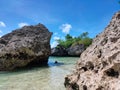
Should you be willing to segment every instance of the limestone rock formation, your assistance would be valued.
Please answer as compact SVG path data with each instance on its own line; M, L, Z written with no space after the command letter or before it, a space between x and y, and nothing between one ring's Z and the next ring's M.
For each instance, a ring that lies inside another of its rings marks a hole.
M51 49L51 56L80 56L83 51L85 50L85 46L82 44L78 44L71 46L68 48L64 48L63 46L59 45L56 47Z
M78 44L74 45L67 49L68 55L71 56L80 56L81 54L85 49L85 48L84 44Z
M47 64L48 58L50 54L50 40L52 33L48 31L48 30L44 25L40 24L39 24L35 26L25 26L19 29L15 30L10 33L5 35L0 38L0 70L11 70L18 67L23 67L27 65L35 65Z
M56 47L51 49L51 56L68 56L68 54L66 48L62 47L64 46L59 45Z
M117 12L113 17L109 25L107 26L103 32L96 36L96 37L93 41L92 45L89 46L82 54L78 62L77 61L76 70L72 75L67 75L69 76L65 77L65 83L64 83L67 89L68 90L120 90L120 12Z

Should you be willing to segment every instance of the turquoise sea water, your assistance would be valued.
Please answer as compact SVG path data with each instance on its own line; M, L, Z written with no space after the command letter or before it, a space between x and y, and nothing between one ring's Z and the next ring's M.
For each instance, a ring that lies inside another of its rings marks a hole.
M75 64L79 58L77 57L50 57L49 59L48 66L43 67L39 67L28 69L21 70L17 71L16 69L16 71L8 72L0 72L0 90L65 90L64 83L64 77L68 74L69 74L74 70L75 66ZM58 64L54 64L55 61L58 61Z

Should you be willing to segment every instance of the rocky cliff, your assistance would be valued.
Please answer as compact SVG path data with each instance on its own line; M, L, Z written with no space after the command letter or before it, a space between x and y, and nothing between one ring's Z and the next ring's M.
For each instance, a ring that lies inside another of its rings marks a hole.
M67 52L66 48L62 47L64 46L58 45L57 46L57 47L52 48L51 51L51 56L68 56L68 52Z
M18 67L23 67L29 65L36 65L47 64L48 58L50 54L50 40L52 33L48 31L48 30L44 25L40 24L39 24L35 26L25 26L22 28L15 30L10 33L5 35L0 38L0 70L11 70Z
M85 48L84 44L78 44L74 45L67 49L68 55L71 56L80 56L81 54L85 49Z
M56 47L51 49L51 56L75 56L79 57L81 54L85 49L85 48L84 44L75 44L77 45L73 45L68 48L64 48L63 46L59 45Z
M89 46L82 54L78 62L77 61L76 70L72 75L68 75L65 79L65 86L67 89L68 90L120 90L120 12L117 12L113 17L110 23L105 29L103 32L96 36L96 37L93 41L92 45Z

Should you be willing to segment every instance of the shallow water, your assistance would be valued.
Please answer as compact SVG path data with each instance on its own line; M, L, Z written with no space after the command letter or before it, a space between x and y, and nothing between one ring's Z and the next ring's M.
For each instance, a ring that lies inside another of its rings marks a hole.
M68 73L69 75L71 71L72 72L76 62L79 58L77 57L50 57L49 60L48 66L43 67L39 67L38 69L38 67L30 69L26 69L18 71L8 72L0 72L0 90L65 90L64 83L64 78ZM54 64L55 61L58 61L58 64Z

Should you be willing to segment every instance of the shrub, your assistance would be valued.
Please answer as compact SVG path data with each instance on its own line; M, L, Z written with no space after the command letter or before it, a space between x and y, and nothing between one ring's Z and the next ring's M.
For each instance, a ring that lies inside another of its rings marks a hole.
M58 40L57 41L59 45L65 47L63 48L68 48L72 45L80 44L84 44L86 49L92 42L92 39L88 37L88 32L85 32L81 34L77 37L74 37L74 38L69 34L68 33L65 37L65 40L60 39Z

